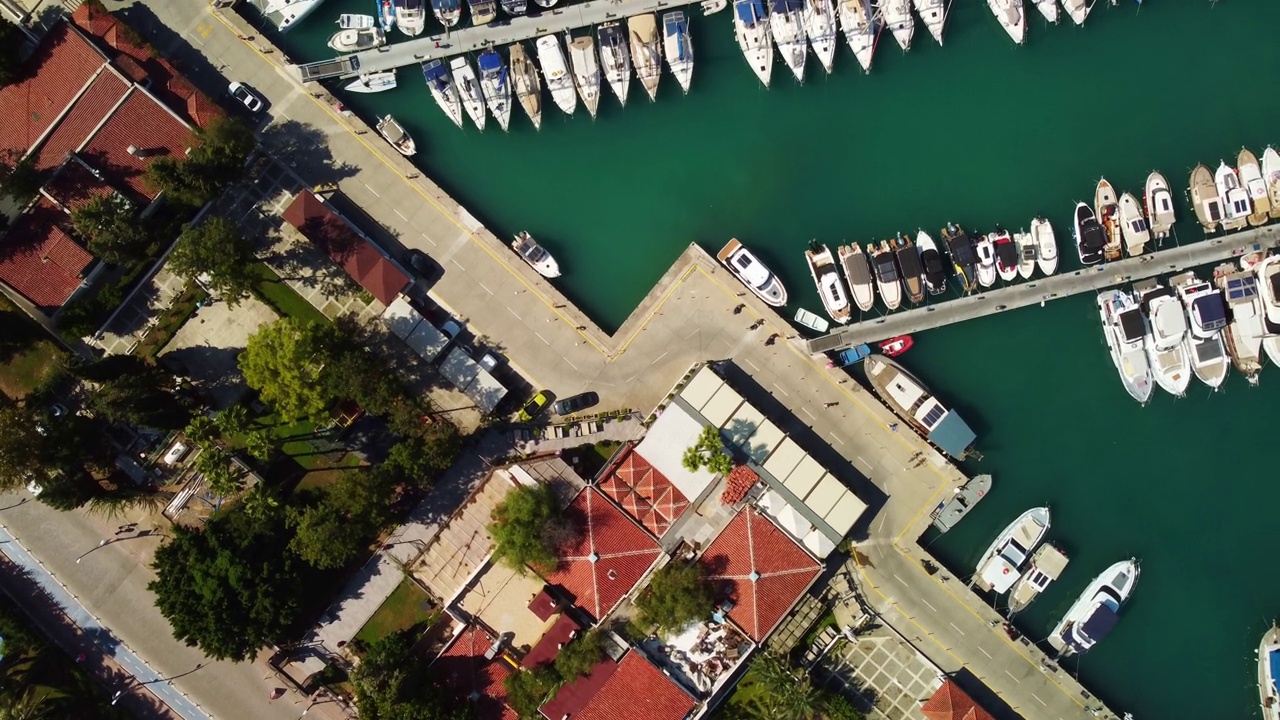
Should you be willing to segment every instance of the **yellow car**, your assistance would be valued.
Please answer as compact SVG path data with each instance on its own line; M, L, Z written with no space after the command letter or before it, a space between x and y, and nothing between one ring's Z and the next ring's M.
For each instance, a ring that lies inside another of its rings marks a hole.
M540 391L519 411L518 418L519 422L529 422L543 411L549 402L549 398L544 391Z

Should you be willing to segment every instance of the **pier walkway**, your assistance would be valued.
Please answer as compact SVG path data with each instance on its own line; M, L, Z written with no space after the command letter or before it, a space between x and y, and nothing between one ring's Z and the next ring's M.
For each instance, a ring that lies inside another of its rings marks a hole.
M923 331L954 323L1042 303L1051 300L1196 267L1280 246L1280 226L1265 226L1105 264L1087 267L1076 271L983 291L957 299L894 313L881 318L843 326L826 335L805 341L806 349L813 354L839 350L859 344Z
M504 46L511 43L578 28L587 27L644 13L662 13L691 3L683 0L590 0L568 7L543 10L538 14L511 18L506 23L501 20L401 42L392 43L382 47L350 54L338 60L326 60L295 67L298 76L303 82L335 77L351 77L357 74L383 71L469 52L478 52L493 46ZM538 7L531 3L528 8L533 11Z

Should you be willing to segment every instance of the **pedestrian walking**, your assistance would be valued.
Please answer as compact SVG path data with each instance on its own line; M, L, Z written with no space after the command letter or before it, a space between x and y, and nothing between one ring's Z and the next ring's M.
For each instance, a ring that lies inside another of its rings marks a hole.
M894 422L894 423L889 424L888 428L893 432L897 432L898 430L898 423Z

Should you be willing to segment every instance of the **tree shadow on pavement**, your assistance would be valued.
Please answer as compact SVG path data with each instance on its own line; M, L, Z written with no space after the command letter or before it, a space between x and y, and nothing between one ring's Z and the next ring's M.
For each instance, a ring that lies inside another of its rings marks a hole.
M311 183L318 184L336 184L342 180L353 176L359 170L356 166L345 163L336 163L324 133L312 125L290 119L274 123L260 133L260 142L274 158Z
M202 51L192 46L188 41L159 19L147 5L136 2L113 13L125 21L155 47L189 80L206 94L215 99L226 96L229 81Z

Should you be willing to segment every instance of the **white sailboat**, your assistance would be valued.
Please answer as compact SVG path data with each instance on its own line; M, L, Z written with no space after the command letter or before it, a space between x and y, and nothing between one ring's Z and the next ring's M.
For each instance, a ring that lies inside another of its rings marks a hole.
M990 9L1012 40L1017 44L1025 43L1026 31L1026 22L1023 4L1022 0L987 0Z
M904 52L910 49L914 31L914 20L911 13L912 5L911 0L881 0L879 7L882 20Z
M537 243L527 231L523 231L514 237L512 249L537 272L545 278L552 279L560 276L561 272L557 262L550 252Z
M1244 375L1251 385L1258 384L1258 374L1262 367L1262 344L1266 331L1265 320L1257 294L1256 278L1252 272L1241 270L1231 263L1223 263L1214 269L1214 282L1223 293L1229 311L1230 321L1224 332L1225 342L1235 368Z
M863 312L870 311L874 305L875 297L874 281L867 258L859 244L839 245L837 251L847 281L850 287L855 305Z
M511 92L509 71L500 55L494 50L490 49L481 54L476 60L479 69L481 90L489 110L504 131L508 131L511 113Z
M1131 295L1119 289L1109 289L1099 293L1097 300L1104 337L1113 363L1128 394L1140 403L1144 404L1149 401L1153 388L1152 375L1144 345L1148 329L1146 318Z
M1280 365L1280 256L1268 255L1253 268L1258 280L1260 303L1263 311L1265 334L1261 343L1267 357L1273 364Z
M807 58L807 48L805 32L802 0L770 0L770 28L778 51L784 62L791 70L797 81L803 83L805 62Z
M1044 537L1050 526L1050 511L1048 507L1037 507L1026 511L1005 528L983 555L976 568L974 584L984 591L1000 594L1009 590L1021 575L1022 567L1027 561L1031 553Z
M914 0L915 8L929 33L939 45L943 45L943 34L946 17L946 0Z
M450 64L451 72L465 111L479 130L483 131L486 123L485 101L475 72L470 63L464 56L454 57Z
M554 35L544 35L536 41L538 59L547 86L556 105L567 115L572 115L576 109L577 96L572 77L569 73L559 41Z
M393 89L397 87L396 73L392 70L373 73L362 75L344 86L345 91L357 93L375 93Z
M1270 215L1272 219L1280 219L1280 154L1273 147L1268 146L1264 152L1262 159L1262 173L1268 189L1270 204Z
M565 39L575 84L583 104L592 118L596 117L600 94L601 78L600 65L594 40L589 34L574 39L567 31Z
M651 101L655 101L661 75L662 59L656 22L653 13L644 13L628 18L627 23L630 39L632 61L636 76Z
M805 0L804 22L809 44L820 63L828 74L832 73L835 51L838 42L838 30L836 17L831 4L832 0Z
M1156 278L1133 284L1148 321L1148 333L1143 341L1156 384L1177 398L1184 396L1192 375L1187 350L1184 341L1188 330L1185 312L1181 303L1170 288L1161 286Z
M840 24L844 30L849 47L865 72L870 72L878 36L879 21L873 11L870 0L838 0Z
M769 18L762 0L735 0L733 18L736 38L745 58L755 74L765 87L769 87L773 62L772 38L769 27Z
M1215 185L1219 196L1222 200L1224 205L1224 215L1222 223L1224 231L1230 231L1244 228L1247 224L1251 209L1248 192L1243 188L1235 169L1221 161L1214 175Z
M1048 276L1052 275L1056 272L1058 261L1058 250L1053 229L1049 221L1040 216L1032 220L1030 227L1030 233L1037 248L1037 263L1042 273Z
M1253 212L1248 218L1249 224L1256 227L1265 224L1269 219L1271 208L1270 196L1267 184L1263 176L1260 164L1256 156L1246 148L1242 148L1238 155L1237 165L1240 181L1248 193L1253 207Z
M667 66L686 95L689 90L694 64L694 54L687 19L682 11L667 12L662 16L663 26L663 45Z
M1120 197L1119 206L1120 223L1127 253L1130 257L1141 255L1150 239L1151 235L1149 224L1137 200L1131 193L1126 192Z
M1077 26L1081 26L1085 23L1087 16L1091 10L1093 5L1098 0L1061 0L1063 8L1071 19Z
M1055 24L1059 22L1060 16L1058 4L1058 0L1031 0L1047 21Z
M1158 240L1168 237L1176 220L1172 195L1166 180L1160 172L1152 171L1145 182L1144 203L1152 237Z
M529 57L522 43L512 43L509 49L510 68L516 97L535 128L540 130L541 122L541 83L538 71Z
M623 107L625 107L631 82L632 72L627 40L623 29L618 22L603 24L598 31L598 35L602 64L606 80Z
M1118 621L1118 612L1131 595L1139 576L1139 565L1136 559L1131 558L1111 566L1090 584L1055 627L1048 642L1064 656L1086 652L1107 635Z
M977 277L979 285L985 288L992 287L996 281L997 275L994 243L988 235L982 235L975 244L975 250L977 258Z
M805 251L806 261L825 309L832 320L840 324L847 324L851 316L851 306L845 290L844 282L840 277L834 258L828 247L816 245Z
M1264 720L1280 720L1280 687L1277 683L1280 678L1280 626L1273 624L1263 636L1257 651L1259 696Z
M1221 387L1229 373L1231 364L1223 339L1223 332L1227 325L1226 309L1221 291L1214 288L1208 283L1197 278L1192 270L1170 277L1170 282L1181 300L1188 317L1187 350L1195 376L1208 387L1215 390Z
M457 90L447 70L441 60L432 60L422 64L422 72L426 83L433 97L446 116L460 128L462 127L462 106Z

